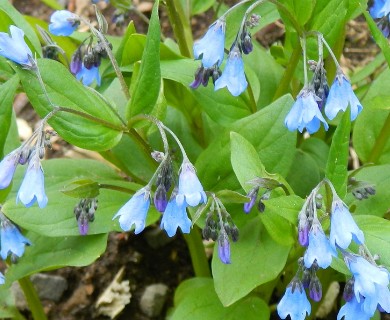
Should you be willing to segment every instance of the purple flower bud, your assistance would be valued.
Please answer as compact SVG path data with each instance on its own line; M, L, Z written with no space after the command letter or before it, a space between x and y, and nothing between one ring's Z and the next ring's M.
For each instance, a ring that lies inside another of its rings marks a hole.
M247 195L250 199L250 201L244 204L244 212L248 214L254 205L258 194L259 188L257 187L252 189L251 189Z
M167 197L167 193L163 184L160 184L157 189L154 195L154 204L156 208L159 212L164 212L167 206L168 202Z
M229 264L231 263L230 258L230 244L228 236L224 229L222 228L218 237L218 252L220 260L225 264Z
M321 300L322 296L322 286L319 278L315 275L311 277L311 280L309 286L309 295L312 300L317 302Z
M202 83L204 68L202 64L196 71L194 76L195 78L193 82L189 85L192 89L197 89L200 85Z
M80 235L84 235L83 236L88 234L89 226L89 220L86 215L82 214L81 214L78 219L77 222L78 222L78 226Z
M72 56L70 64L70 69L71 73L75 75L81 71L82 65L82 57L80 48L78 48Z
M346 302L347 302L351 301L354 295L354 281L355 283L354 277L352 277L346 282L343 293L343 297Z

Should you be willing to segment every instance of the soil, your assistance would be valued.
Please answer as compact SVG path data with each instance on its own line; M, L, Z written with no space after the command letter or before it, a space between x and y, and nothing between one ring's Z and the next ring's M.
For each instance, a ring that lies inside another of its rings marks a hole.
M150 320L139 308L140 298L146 287L151 284L162 283L169 287L168 299L160 316L153 319L164 319L166 312L173 304L173 293L178 284L184 280L193 276L193 271L190 258L185 241L182 236L178 235L166 244L156 249L151 248L146 241L145 232L138 235L124 233L110 234L106 252L92 265L82 268L65 268L51 272L65 277L68 281L68 287L59 303L43 301L49 319L66 320L108 319L108 317L98 315L95 307L95 303L100 295L109 285L121 267L125 268L123 279L130 280L131 301L117 319ZM349 69L364 65L375 56L378 50L367 31L367 27L364 22L357 19L348 24L346 45L342 61L343 66ZM40 18L48 21L52 10L38 0L13 0L14 6L24 14ZM267 32L261 31L253 37L265 46L269 46L283 37L284 31L282 23L276 23L267 27ZM26 120L30 127L34 128L38 119L28 102L22 95L18 97L19 104L15 107L18 117ZM212 12L207 12L192 21L198 39L211 22ZM48 157L59 157L71 151L73 155L79 151L73 148L59 139L53 143L53 150ZM135 20L138 32L146 32L147 26L137 14L131 13L127 20ZM161 9L162 30L167 37L173 33L169 25L166 12ZM68 3L74 8L82 10L85 15L94 13L82 6L83 0L73 0ZM106 6L103 1L100 5L109 22L114 11L110 6ZM139 1L139 6L143 8L145 16L150 14L151 3L146 1ZM110 34L122 34L124 27L110 27ZM28 312L23 312L27 318L31 318ZM145 231L156 228L158 226L151 226ZM89 4L91 0L84 0Z

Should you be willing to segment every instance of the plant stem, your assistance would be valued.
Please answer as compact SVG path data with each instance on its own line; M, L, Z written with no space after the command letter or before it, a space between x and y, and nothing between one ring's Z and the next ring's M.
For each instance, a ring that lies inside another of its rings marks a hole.
M390 135L390 112L377 138L369 156L367 160L367 162L377 163L387 142L388 142Z
M193 40L191 31L189 27L189 23L182 6L179 0L166 0L166 5L168 10L168 14L176 39L177 39L180 51L184 56L191 58L192 56L192 44Z
M194 271L196 277L211 277L210 269L205 252L204 246L199 231L198 227L194 226L194 227L189 234L184 234L184 237L187 243L191 257L193 267Z
M29 307L31 311L34 320L47 320L46 314L45 313L41 302L38 296L37 292L28 276L18 280L19 284L23 291Z
M292 78L293 78L296 67L299 61L299 60L301 53L301 48L297 46L294 50L292 54L285 70L282 78L273 98L274 101L289 91L288 89Z

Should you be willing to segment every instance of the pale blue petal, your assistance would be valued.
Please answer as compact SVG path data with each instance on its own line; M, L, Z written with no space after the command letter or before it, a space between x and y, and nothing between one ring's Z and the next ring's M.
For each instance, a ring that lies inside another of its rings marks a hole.
M344 320L368 320L372 317L368 314L363 311L362 306L362 301L358 302L354 296L353 298L341 307L337 316L337 320L341 320L344 316Z
M12 152L6 156L4 158L0 163L0 189L4 189L4 188L8 187L11 182L16 168L18 164L19 154L20 156L19 151L15 150L16 151Z
M29 58L34 57L30 49L27 45L24 39L24 34L23 30L15 26L12 25L9 27L11 36L6 33L0 32L0 55L1 55L19 64L24 65L32 66L31 62Z
M306 294L304 290L301 291L297 286L292 293L292 287L290 286L286 288L286 292L277 306L277 310L278 314L281 319L285 319L289 314L292 320L304 320L306 317L306 315L310 315L311 311L311 307L310 303L307 298Z
M94 66L90 69L87 69L83 63L81 70L76 74L76 78L79 80L83 79L82 80L82 83L87 86L90 86L95 80L98 86L100 86L101 82L101 77L99 73L99 68Z
M190 206L196 206L200 203L206 202L207 198L202 186L195 172L195 169L192 164L187 161L184 161L181 167L181 170L179 178L179 184L178 193L176 196L176 200L179 206L185 203Z
M179 205L175 198L169 202L163 215L161 222L160 227L166 231L169 237L173 237L176 234L177 228L180 228L183 233L189 233L192 223L187 214L186 209L186 205L184 204Z
M79 24L75 22L79 20L78 19L77 15L76 15L71 12L67 10L58 10L53 13L50 18L49 31L53 34L57 36L68 36L72 34L77 27L78 25Z
M4 261L9 254L13 254L20 258L23 254L25 249L25 245L30 245L30 241L22 235L18 229L9 221L5 222L3 220L1 231L1 248L0 255Z

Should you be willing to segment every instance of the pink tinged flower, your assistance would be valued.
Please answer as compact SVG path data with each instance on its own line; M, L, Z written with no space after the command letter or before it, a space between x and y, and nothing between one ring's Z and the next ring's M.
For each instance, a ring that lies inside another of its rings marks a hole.
M335 200L332 205L331 221L330 240L331 245L336 249L336 245L342 249L346 249L350 244L353 239L359 245L364 243L364 235L357 225L349 211L347 206L340 200Z
M58 10L53 13L50 18L49 31L53 34L57 36L67 36L71 35L78 26L80 21L77 15L67 10Z
M225 68L221 75L215 82L215 90L218 90L222 88L227 87L227 88L233 96L238 96L246 90L248 84L245 75L244 68L244 64L238 46L234 46L230 52Z
M194 55L195 59L201 59L202 63L205 68L210 68L217 64L219 66L222 62L224 58L225 27L226 24L224 20L218 20L210 26L207 32L204 37L196 42L193 47Z
M304 263L306 268L310 268L314 262L317 261L318 266L324 269L330 266L333 256L337 256L336 250L331 246L329 241L323 231L321 225L318 220L314 220L311 228L309 234L309 244L307 249L304 255Z
M329 127L326 121L322 115L317 103L317 98L312 90L302 89L297 98L290 111L287 115L285 119L285 126L291 131L297 130L302 133L305 128L311 134L316 132L319 130L321 122L322 122L326 131Z
M32 63L31 60L33 57L31 50L26 43L24 39L24 34L23 30L15 26L11 25L9 28L11 36L10 37L8 33L0 32L0 55L26 67L32 67Z
M281 319L286 319L289 314L291 319L292 320L304 320L306 317L306 315L310 315L311 311L311 306L308 300L304 289L303 289L301 283L296 285L290 285L286 288L286 292L277 306L277 310L278 314Z
M176 196L177 205L181 206L185 202L189 206L195 207L200 203L204 203L207 201L207 197L199 180L195 172L195 168L188 160L184 160L182 164L179 178L179 182L178 193Z
M147 212L149 208L150 204L150 190L146 188L142 188L134 194L132 198L122 207L120 209L113 218L114 219L119 217L119 221L120 227L125 231L129 231L135 224L135 229L134 233L138 234L144 230Z
M166 231L169 237L173 237L176 234L177 228L180 228L183 233L190 233L190 229L192 224L191 220L189 219L186 211L186 206L183 202L180 206L177 202L175 197L173 200L169 201L162 218L160 227Z
M24 178L18 192L16 201L18 204L19 200L27 207L31 207L36 201L41 209L47 205L48 199L45 193L44 184L44 176L42 167L38 156L35 155L31 158Z
M355 120L358 115L362 110L362 106L360 102L352 89L350 82L348 81L343 73L338 73L330 89L328 97L326 102L325 109L325 113L327 117L331 120L335 118L340 110L341 111L345 112L348 106L350 106L350 117L351 121Z
M0 189L4 189L8 187L12 180L14 173L19 162L20 154L19 150L15 150L6 156L4 158L0 163Z

